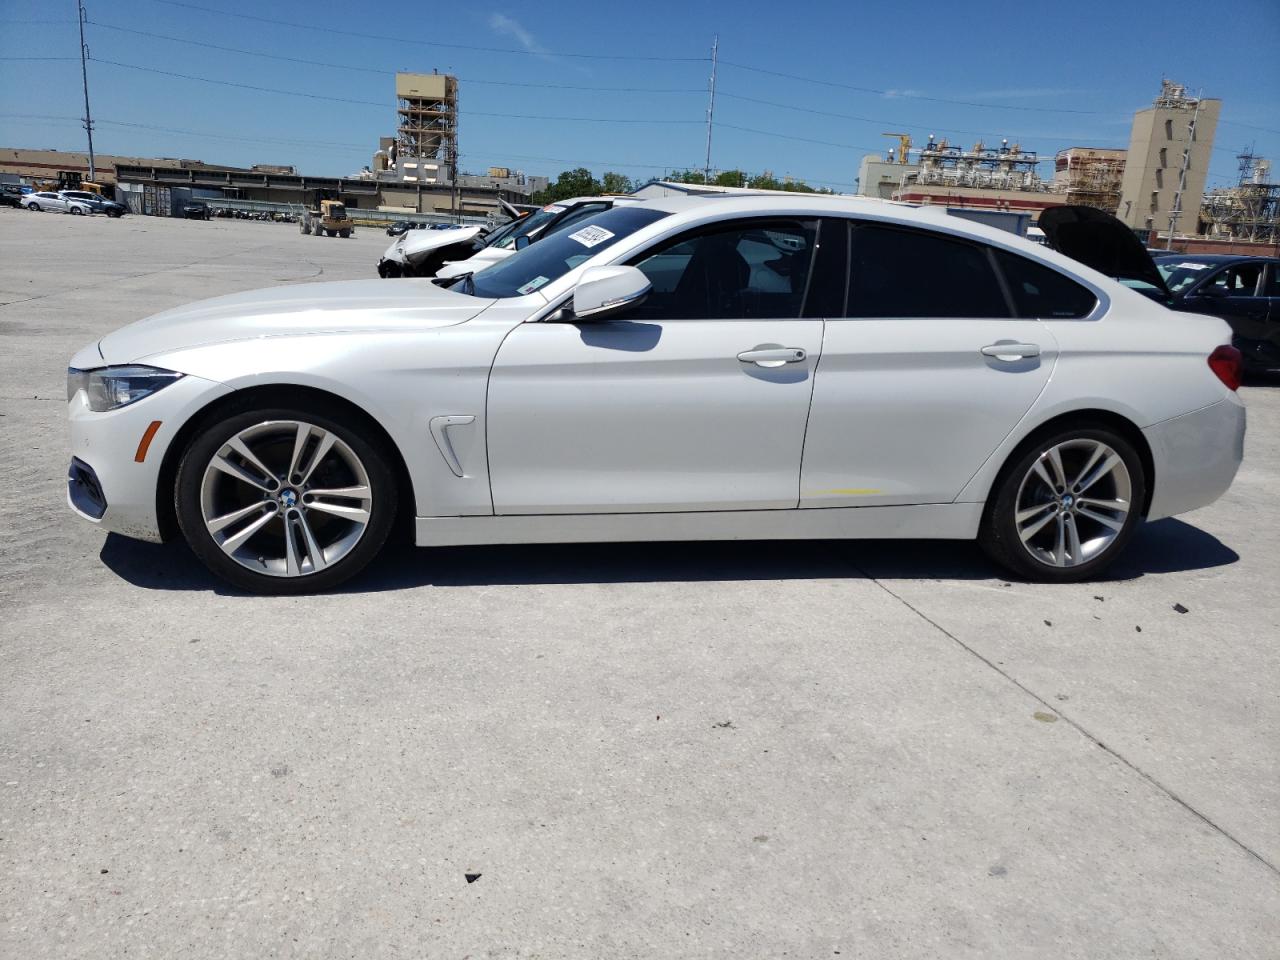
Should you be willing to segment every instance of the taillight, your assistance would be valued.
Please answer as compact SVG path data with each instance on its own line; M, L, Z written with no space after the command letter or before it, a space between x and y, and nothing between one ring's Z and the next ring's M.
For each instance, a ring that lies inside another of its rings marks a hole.
M1242 356L1239 350L1233 346L1225 345L1219 345L1208 358L1208 365L1223 384L1233 391L1238 390L1242 381L1243 365Z

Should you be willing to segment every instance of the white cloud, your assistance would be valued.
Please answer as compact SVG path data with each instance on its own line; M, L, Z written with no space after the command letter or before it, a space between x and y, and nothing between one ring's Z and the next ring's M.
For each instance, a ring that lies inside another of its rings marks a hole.
M497 33L514 38L528 52L550 59L550 54L525 27L516 20L500 13L492 13L489 18L489 26Z

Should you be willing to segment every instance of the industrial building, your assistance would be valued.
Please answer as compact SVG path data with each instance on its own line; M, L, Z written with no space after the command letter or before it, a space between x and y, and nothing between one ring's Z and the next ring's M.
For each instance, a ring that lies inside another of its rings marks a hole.
M1025 233L1044 208L1064 202L1050 191L1050 184L1038 176L1039 155L1005 139L996 148L979 141L968 150L930 135L928 141L918 152L918 171L906 176L904 184L892 192L892 199L913 204L943 206L951 213L962 213L971 219L980 219L983 213L998 215L992 218L1004 226L1011 214L1019 217L1015 232ZM899 150L910 149L908 139Z
M355 216L362 210L377 210L383 213L478 217L501 216L499 199L518 204L530 202L532 194L546 189L549 179L504 167L490 167L485 175L458 172L458 79L446 74L396 73L395 81L397 126L395 137L382 137L371 166L349 177L316 177L299 174L292 166L272 164L236 167L183 159L95 155L98 181L113 186L134 213L179 216L185 201L199 199L231 205L243 201L285 209L310 206L319 198L342 200ZM89 176L88 156L84 153L0 148L0 176L32 182L59 181L72 185Z
M1127 157L1126 150L1085 147L1072 147L1058 152L1056 156L1052 189L1064 204L1089 206L1115 214L1120 201L1121 188Z
M1151 107L1135 113L1117 216L1135 230L1173 234L1195 232L1209 167L1214 135L1221 107L1221 100L1189 96L1184 85L1162 80L1161 92Z
M1201 233L1210 238L1265 244L1280 244L1280 182L1273 176L1271 161L1255 156L1251 150L1246 150L1237 156L1239 175L1237 184L1233 187L1211 191L1206 194L1200 209Z

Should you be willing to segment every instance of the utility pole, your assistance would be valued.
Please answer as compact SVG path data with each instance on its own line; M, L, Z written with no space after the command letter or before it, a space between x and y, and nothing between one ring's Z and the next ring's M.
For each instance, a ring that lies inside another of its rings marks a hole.
M1166 250L1171 250L1176 226L1181 215L1182 195L1185 189L1191 147L1195 140L1195 134L1199 108L1202 98L1202 91L1199 92L1191 118L1188 122L1188 140L1183 152L1178 188L1175 193L1173 206L1170 215L1168 234L1166 240Z
M87 64L88 50L84 35L84 26L86 18L86 13L83 0L77 0L80 41L80 51L85 107L83 122L88 138L89 168L89 182L96 182L96 168L92 134L93 130L90 108L87 75Z
M718 35L714 35L713 40L711 62L711 72L709 84L709 104L707 112L707 128L706 155L704 173L704 182L710 183L713 120L715 97L715 90L718 50Z

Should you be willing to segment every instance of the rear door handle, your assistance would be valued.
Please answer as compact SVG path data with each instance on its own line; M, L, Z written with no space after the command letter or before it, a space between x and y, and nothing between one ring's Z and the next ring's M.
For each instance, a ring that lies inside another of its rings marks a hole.
M1039 345L1035 344L1008 342L1000 342L980 348L980 353L985 356L995 358L1006 362L1040 356L1041 350Z
M803 348L777 347L768 348L758 348L742 352L737 355L737 359L744 363L752 363L762 367L778 367L788 363L803 362L808 355Z

